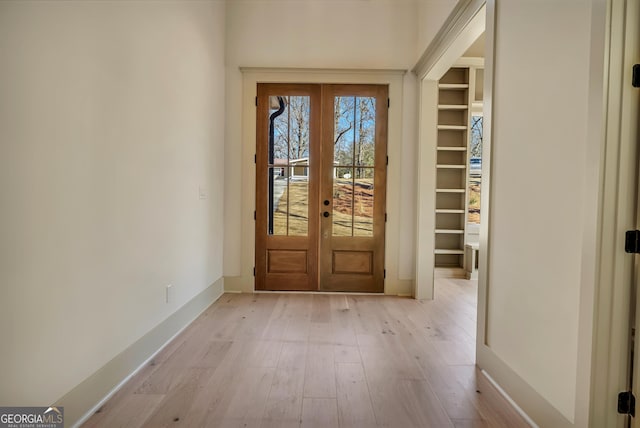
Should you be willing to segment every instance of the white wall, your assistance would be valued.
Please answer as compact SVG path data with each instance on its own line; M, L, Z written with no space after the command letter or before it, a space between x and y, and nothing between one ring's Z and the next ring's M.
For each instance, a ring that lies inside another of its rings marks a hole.
M47 405L55 401L222 276L224 100L224 2L149 2L51 2L0 2L0 145L0 237L0 402L4 405ZM174 300L166 305L164 286L170 283L174 286ZM199 186L206 192L206 199L199 199Z
M597 188L587 188L586 167L588 151L587 142L591 24L590 1L546 2L515 0L507 2L497 2L496 37L494 69L492 163L489 238L490 243L486 343L496 357L571 422L577 417L576 401L588 401L588 389L577 390L578 375L588 377L588 371L579 373L580 360L589 359L590 346L582 346L579 354L578 331L581 312L590 319L593 307L579 308L582 288L594 278L582 278L583 234L586 230L582 208L595 206Z
M416 60L421 56L441 27L459 0L418 0L418 11L417 15L418 21L417 30L417 37L418 37L415 55Z
M241 277L245 285L252 280L254 249L248 236L255 234L252 227L254 200L246 200L255 184L255 177L248 174L242 174L243 165L253 164L253 151L242 154L242 74L238 67L267 67L337 69L409 69L415 60L417 3L413 1L386 0L329 2L322 0L234 0L227 5L227 116L225 161L227 165L225 211L225 254L224 265L225 277ZM398 198L402 209L393 214L398 225L397 230L387 230L387 242L393 249L393 254L387 254L387 281L412 281L414 256L413 251L415 205L414 200L414 180L416 113L416 83L413 75L405 75L402 103L392 100L391 109L402 109L402 137L400 141L389 141L401 156L390 159L389 174L397 173L398 179L394 188L388 187L389 199ZM402 289L410 293L410 285Z

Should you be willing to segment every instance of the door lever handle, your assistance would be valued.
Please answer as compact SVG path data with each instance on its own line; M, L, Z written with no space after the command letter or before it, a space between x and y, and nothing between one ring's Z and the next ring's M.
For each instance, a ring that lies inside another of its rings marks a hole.
M330 213L328 211L324 211L326 212L323 212L323 216L326 218L330 216Z

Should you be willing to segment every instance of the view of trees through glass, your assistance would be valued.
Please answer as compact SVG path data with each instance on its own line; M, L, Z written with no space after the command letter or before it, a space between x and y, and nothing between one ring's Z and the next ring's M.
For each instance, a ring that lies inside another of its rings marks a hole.
M480 224L480 199L481 185L482 153L483 131L483 116L472 116L471 127L470 155L469 160L469 194L468 217L468 222Z
M275 235L306 236L308 232L308 180L309 176L310 100L309 96L271 96L269 100L270 104L269 115L270 136L269 161L269 202L270 228L269 233Z
M334 149L333 236L373 236L373 221L376 101L374 97L336 96L334 102ZM310 118L310 100L308 96L271 96L269 113L270 135L269 181L270 234L306 236L308 231L308 181L310 170L309 158Z
M334 175L333 198L333 236L373 236L374 181L376 113L376 101L374 97L336 96L334 100Z

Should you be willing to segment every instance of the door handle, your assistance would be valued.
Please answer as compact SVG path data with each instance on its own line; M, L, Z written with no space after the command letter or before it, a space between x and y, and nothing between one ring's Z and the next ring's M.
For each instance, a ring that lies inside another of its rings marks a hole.
M324 211L326 212L323 212L323 216L326 218L330 216L330 213L328 211Z
M329 200L324 200L324 205L327 206L331 203L330 202Z

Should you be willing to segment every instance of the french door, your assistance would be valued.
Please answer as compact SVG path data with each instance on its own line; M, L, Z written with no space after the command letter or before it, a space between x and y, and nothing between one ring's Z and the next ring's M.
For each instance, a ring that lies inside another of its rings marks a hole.
M384 257L388 87L380 85L257 84L256 207L256 290L306 290L384 292Z

